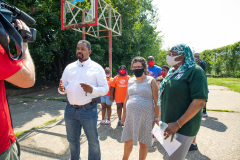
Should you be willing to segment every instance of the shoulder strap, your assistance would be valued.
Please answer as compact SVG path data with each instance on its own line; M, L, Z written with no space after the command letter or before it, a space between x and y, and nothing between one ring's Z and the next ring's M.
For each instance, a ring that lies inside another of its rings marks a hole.
M22 49L23 42L22 38L15 28L14 28L2 14L0 11L0 14L0 43L4 50L5 50L11 59L17 60L21 58L23 54ZM20 48L21 52L20 54L15 56L11 56L10 53L9 46L6 33L7 33L12 40L16 43L19 48Z

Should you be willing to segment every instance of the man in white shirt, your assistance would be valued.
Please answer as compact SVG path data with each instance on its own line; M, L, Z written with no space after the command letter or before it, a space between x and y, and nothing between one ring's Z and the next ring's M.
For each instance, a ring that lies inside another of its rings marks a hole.
M81 128L83 128L87 138L89 147L88 156L88 160L100 160L101 158L100 147L98 138L97 125L98 114L97 109L97 104L94 98L105 95L109 90L104 69L97 63L91 60L89 56L91 53L91 46L89 42L85 40L80 40L77 45L76 54L78 60L70 64L66 67L60 80L58 92L61 94L67 94L68 103L65 109L65 113L64 115L66 127L67 137L69 144L71 155L71 160L81 160L80 155L80 142Z

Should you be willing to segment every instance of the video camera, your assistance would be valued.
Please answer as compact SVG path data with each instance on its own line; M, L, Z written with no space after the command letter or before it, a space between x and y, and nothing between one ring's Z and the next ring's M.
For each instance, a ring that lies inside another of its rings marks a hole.
M16 23L16 19L19 19L31 25L33 25L36 23L34 19L24 12L13 6L11 6L4 1L5 0L0 0L0 36L1 36L0 40L0 44L9 55L12 59L17 60L21 58L22 56L22 43L25 42L29 43L31 42L35 42L36 40L36 34L37 30L33 28L29 28L30 30L30 32L22 29L18 30ZM21 51L21 54L17 56L11 56L10 53L7 39L6 38L6 32L12 40L17 44ZM11 23L14 23L14 26L11 25Z

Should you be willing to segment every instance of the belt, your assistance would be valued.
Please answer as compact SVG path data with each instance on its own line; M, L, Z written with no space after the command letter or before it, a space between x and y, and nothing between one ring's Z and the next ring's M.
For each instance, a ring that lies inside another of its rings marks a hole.
M77 109L82 108L85 106L92 104L94 103L90 102L89 103L82 105L72 105L73 107Z
M100 101L100 97L95 97L97 98L93 98L92 101L86 104L82 105L73 105L69 104L72 106L73 106L73 107L78 109L79 108L83 108L83 107L91 104L92 105L102 102ZM68 99L67 102L69 103Z

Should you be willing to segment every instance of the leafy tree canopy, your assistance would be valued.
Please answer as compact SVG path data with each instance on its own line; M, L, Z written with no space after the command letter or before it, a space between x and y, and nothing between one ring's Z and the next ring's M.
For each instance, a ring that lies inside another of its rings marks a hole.
M27 0L23 1L13 0L5 0L10 4L24 11L33 17L36 21L36 25L30 27L37 28L37 42L29 44L29 48L36 67L37 79L37 83L57 82L61 76L64 69L68 64L76 60L76 45L79 40L82 39L82 34L73 30L61 30L60 12L61 6L60 1L50 0ZM158 65L166 64L165 60L166 52L161 50L162 38L158 36L160 32L156 32L156 23L158 20L156 10L152 4L152 0L106 0L106 2L112 5L122 16L122 36L117 37L113 37L112 45L113 65L113 75L116 75L117 68L121 65L126 65L129 70L130 68L131 60L136 56L141 56L145 58L151 55L155 57L156 63ZM103 38L99 39L87 36L86 39L91 42L92 50L91 59L92 59L100 64L104 67L108 66L108 38Z

